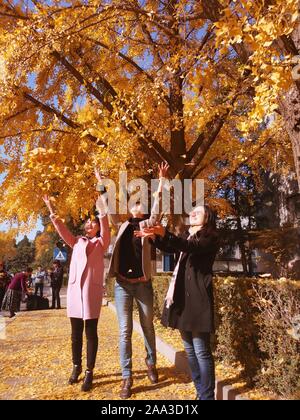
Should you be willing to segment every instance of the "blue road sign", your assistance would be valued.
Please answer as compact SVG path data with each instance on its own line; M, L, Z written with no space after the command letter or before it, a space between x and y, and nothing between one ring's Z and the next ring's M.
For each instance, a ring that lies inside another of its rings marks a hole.
M54 249L53 257L55 261L56 260L63 262L66 262L67 260L67 251L63 249L55 248Z

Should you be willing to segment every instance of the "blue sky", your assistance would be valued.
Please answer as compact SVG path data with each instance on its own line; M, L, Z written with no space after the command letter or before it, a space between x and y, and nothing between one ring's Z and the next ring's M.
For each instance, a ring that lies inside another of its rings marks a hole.
M37 231L43 231L44 229L44 228L40 220L39 220L36 226L32 231L25 235L31 240L32 240L35 238ZM6 231L11 227L7 224L4 223L0 224L0 231ZM20 234L17 238L17 242L19 242L24 236L24 234Z

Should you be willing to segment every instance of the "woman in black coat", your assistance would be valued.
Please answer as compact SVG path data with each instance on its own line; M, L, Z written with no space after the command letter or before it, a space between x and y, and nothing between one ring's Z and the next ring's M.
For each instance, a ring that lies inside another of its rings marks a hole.
M201 400L214 400L215 374L214 361L210 346L210 334L214 332L214 318L212 272L213 263L219 248L218 237L216 230L216 214L207 206L198 206L190 214L190 231L181 237L176 236L160 225L144 230L140 235L152 237L157 248L170 253L181 252L179 260L174 272L165 303L162 320L163 325L180 330L184 344L197 393L197 397Z

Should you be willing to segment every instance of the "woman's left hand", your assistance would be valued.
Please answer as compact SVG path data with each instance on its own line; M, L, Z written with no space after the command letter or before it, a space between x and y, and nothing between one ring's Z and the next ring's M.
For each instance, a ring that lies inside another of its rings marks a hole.
M102 176L99 170L95 168L94 170L95 176L98 182L101 183L102 181Z
M166 228L164 227L160 224L157 225L153 227L148 228L144 228L141 232L143 234L142 237L149 236L159 236L164 237L166 233Z
M150 239L155 240L155 235L153 234L147 233L146 234L144 230L142 231L134 231L134 236L137 238L146 238Z

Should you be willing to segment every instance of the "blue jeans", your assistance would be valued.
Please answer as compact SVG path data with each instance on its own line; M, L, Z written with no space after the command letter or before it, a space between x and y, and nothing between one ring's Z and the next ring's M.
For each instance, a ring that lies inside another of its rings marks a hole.
M156 364L156 345L155 332L153 322L153 290L151 281L145 283L131 284L119 281L121 282L116 282L115 289L115 297L120 333L120 341L119 345L122 374L124 380L132 375L132 343L133 321L133 303L135 298L138 307L140 323L143 331L146 351L147 355L146 359L149 364L154 365Z
M189 365L191 370L192 378L196 388L198 397L201 400L214 400L215 398L214 392L215 388L215 372L214 361L210 345L210 333L203 333L180 331L188 358Z

